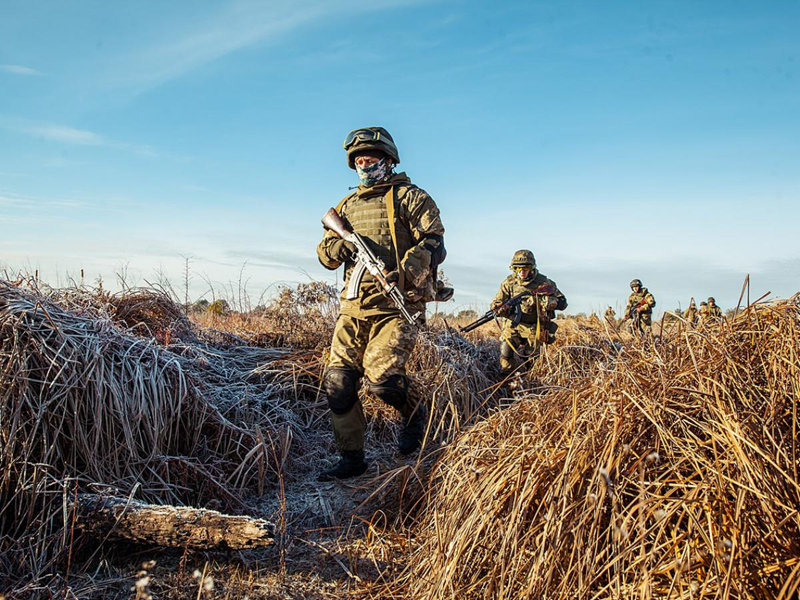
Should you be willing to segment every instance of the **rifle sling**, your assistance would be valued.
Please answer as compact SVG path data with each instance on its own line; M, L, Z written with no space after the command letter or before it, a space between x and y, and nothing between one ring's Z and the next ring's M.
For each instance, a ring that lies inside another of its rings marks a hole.
M391 185L384 197L386 204L387 214L392 242L394 249L396 261L396 266L399 275L399 279L397 286L400 292L404 293L404 272L401 266L396 231L395 208L395 186Z

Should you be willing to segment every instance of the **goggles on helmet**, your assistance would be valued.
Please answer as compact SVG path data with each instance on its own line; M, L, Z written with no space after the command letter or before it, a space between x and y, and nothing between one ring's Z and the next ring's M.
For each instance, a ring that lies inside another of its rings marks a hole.
M374 131L367 129L361 129L353 131L348 134L344 141L343 146L346 151L358 141L366 142L367 141L380 141L381 137L381 133L378 131Z

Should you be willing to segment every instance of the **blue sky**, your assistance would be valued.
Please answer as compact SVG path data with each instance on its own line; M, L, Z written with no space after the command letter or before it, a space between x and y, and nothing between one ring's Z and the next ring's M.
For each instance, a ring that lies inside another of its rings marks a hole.
M484 307L505 275L512 252L524 247L534 250L541 270L557 282L569 299L571 313L623 304L630 279L639 276L656 295L661 310L713 294L725 309L737 300L745 274L750 272L754 294L791 295L800 288L800 245L797 241L800 187L800 2L540 2L402 1L64 2L5 1L0 29L0 264L11 270L36 269L53 283L84 270L88 279L101 276L113 288L115 271L127 270L130 284L154 280L160 270L182 288L183 256L191 256L192 297L243 276L254 298L275 284L336 276L317 265L314 248L321 234L320 216L358 182L346 165L340 142L349 129L375 123L390 129L399 145L403 171L435 198L442 210L449 256L443 267L458 291L451 310L470 305Z

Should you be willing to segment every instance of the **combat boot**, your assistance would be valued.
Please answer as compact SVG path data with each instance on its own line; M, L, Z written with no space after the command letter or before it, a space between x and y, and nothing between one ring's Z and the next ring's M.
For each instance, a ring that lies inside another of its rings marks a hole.
M318 476L318 481L325 482L332 481L335 479L347 479L360 476L367 470L368 466L365 460L363 451L344 451L338 463L331 468L321 472Z
M403 418L404 427L399 436L398 450L401 455L408 455L417 450L421 443L424 435L427 422L427 410L421 404L409 418Z

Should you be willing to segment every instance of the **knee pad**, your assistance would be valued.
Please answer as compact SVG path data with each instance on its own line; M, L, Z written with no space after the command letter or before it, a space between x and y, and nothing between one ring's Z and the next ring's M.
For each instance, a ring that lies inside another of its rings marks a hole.
M511 360L514 356L514 352L511 346L507 341L502 341L500 349L500 355L507 360Z
M399 410L406 405L408 396L408 379L402 375L394 375L377 383L369 382L369 391L387 404Z
M353 369L338 367L328 368L325 374L323 381L323 391L326 397L330 410L336 414L344 414L351 410L357 401L357 396L358 384L361 374L357 371Z

